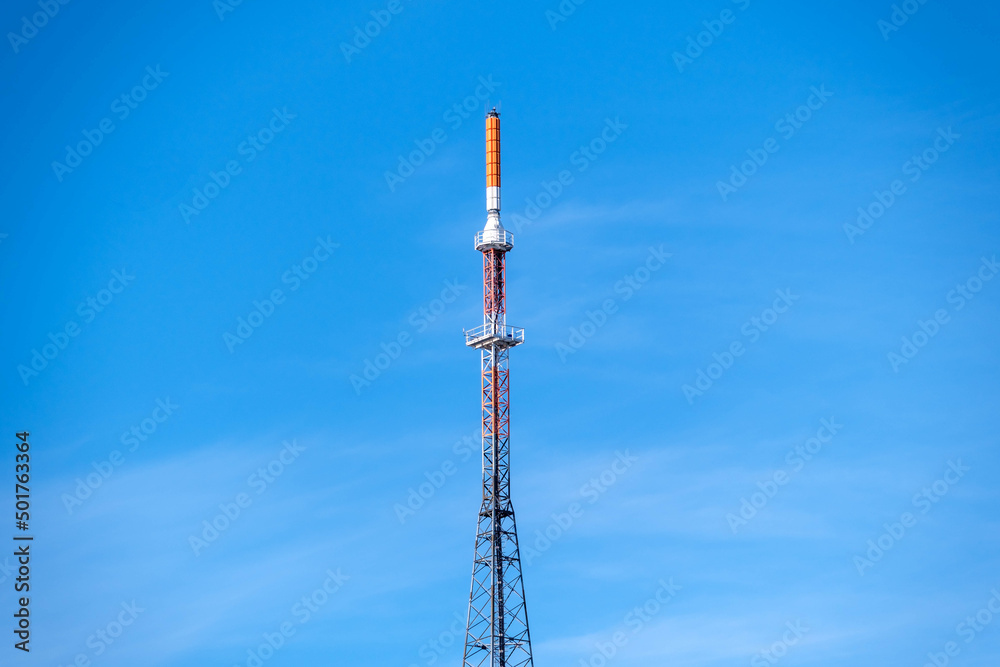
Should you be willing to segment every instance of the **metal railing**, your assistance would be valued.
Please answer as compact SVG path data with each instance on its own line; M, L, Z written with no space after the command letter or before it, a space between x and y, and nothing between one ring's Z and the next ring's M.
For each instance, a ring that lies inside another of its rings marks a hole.
M475 247L492 244L507 246L513 246L513 234L505 230L502 232L482 230L476 233L475 238Z
M514 345L524 342L524 328L512 327L501 325L496 325L492 323L488 323L467 331L465 331L466 344L471 346L483 342L496 340L508 343Z

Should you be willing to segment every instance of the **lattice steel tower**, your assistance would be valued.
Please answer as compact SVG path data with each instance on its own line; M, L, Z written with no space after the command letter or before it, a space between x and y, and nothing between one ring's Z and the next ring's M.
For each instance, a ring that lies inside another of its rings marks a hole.
M465 333L467 345L481 350L482 445L483 453L482 484L482 502L478 521L463 667L533 667L530 638L514 512L509 493L509 407L508 350L524 341L524 329L506 326L505 254L513 248L513 236L503 228L500 219L500 117L494 108L486 117L487 177L487 222L484 230L476 234L474 247L483 254L483 325Z

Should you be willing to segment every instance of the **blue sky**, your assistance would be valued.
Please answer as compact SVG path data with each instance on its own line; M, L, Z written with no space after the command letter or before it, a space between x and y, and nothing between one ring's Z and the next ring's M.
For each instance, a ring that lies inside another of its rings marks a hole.
M480 260L471 240L485 222L483 109L503 104L504 221L516 237L508 262L508 320L528 333L511 358L513 475L535 658L538 665L925 665L933 654L965 667L997 664L1000 628L988 606L998 589L997 335L1000 331L998 149L997 6L979 1L890 3L641 2L389 3L82 3L50 5L15 0L1 10L4 155L0 168L3 352L0 423L7 438L27 428L32 438L33 633L30 657L4 646L2 664L187 665L247 665L269 636L279 647L264 665L430 666L459 664L478 501L478 362L460 332L480 322ZM0 603L13 610L12 577L0 559ZM369 362L385 366L367 385L350 382ZM385 23L367 43L354 31L379 18Z

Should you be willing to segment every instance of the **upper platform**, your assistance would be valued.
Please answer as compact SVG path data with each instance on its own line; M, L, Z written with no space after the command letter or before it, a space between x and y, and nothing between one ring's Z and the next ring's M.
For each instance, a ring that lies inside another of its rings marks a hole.
M480 251L492 249L499 249L507 252L513 248L513 234L501 228L499 229L487 229L477 232L475 236L475 248Z

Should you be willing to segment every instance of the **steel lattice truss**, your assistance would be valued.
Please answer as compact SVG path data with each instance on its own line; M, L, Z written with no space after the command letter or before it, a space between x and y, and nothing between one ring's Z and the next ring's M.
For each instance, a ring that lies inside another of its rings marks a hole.
M490 249L483 252L484 293L483 297L484 317L485 322L500 325L505 324L505 252L498 249Z
M520 667L533 665L514 512L509 495L508 372L508 349L496 345L482 351L483 405L483 498L478 521L464 665L468 667Z

